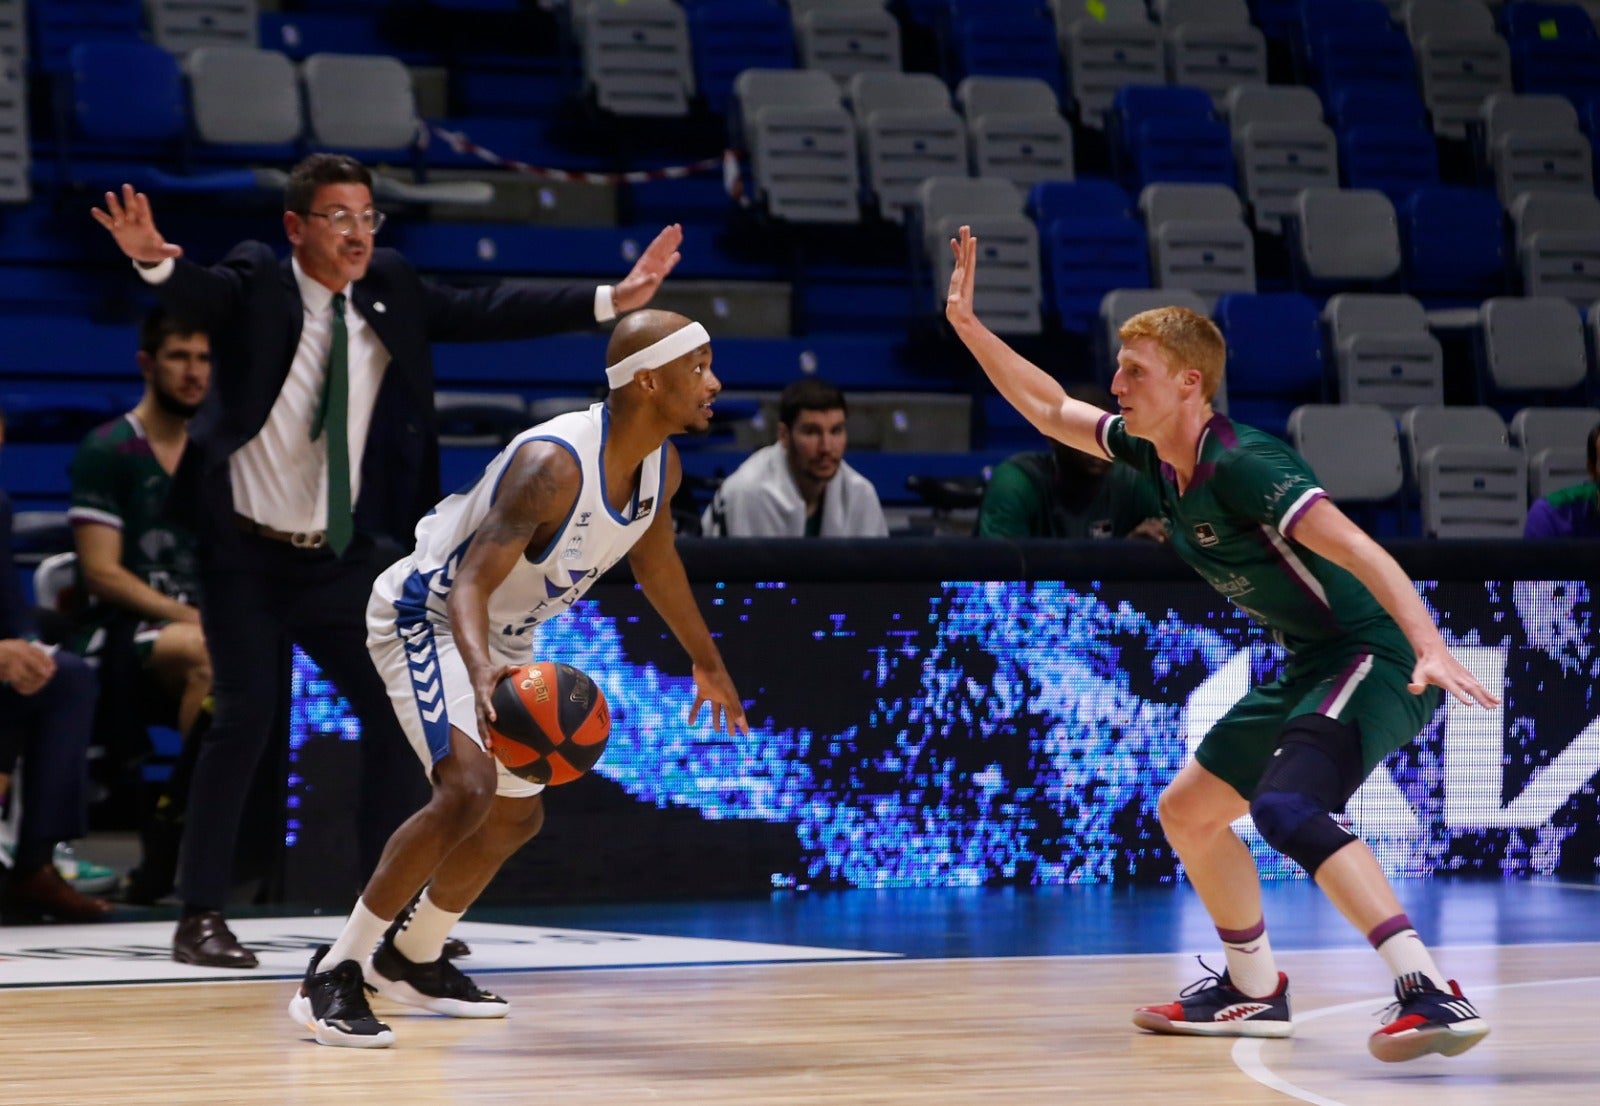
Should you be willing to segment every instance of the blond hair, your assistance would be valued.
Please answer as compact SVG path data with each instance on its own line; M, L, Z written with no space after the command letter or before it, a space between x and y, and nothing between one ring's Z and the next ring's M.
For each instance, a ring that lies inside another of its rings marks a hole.
M1119 338L1125 344L1144 338L1152 339L1166 354L1175 373L1189 367L1200 372L1202 393L1207 403L1212 400L1221 384L1226 356L1226 346L1220 331L1209 318L1185 307L1169 306L1144 311L1127 320L1118 330Z

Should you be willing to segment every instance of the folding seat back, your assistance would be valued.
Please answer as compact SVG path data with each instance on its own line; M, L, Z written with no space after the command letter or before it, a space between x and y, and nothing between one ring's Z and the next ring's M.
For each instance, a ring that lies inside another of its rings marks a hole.
M1410 296L1387 294L1341 293L1330 298L1322 314L1336 368L1339 399L1345 403L1378 405L1397 415L1411 407L1443 404L1443 355L1440 343L1429 331L1422 305Z
M1042 229L1059 217L1079 217L1128 216L1132 210L1128 194L1118 184L1102 179L1085 178L1067 182L1047 181L1034 185L1026 194L1025 211Z
M1165 28L1171 29L1193 25L1206 26L1251 27L1249 7L1244 0L1155 0L1152 9L1158 23Z
M1574 191L1592 194L1594 190L1592 149L1587 139L1575 129L1569 132L1512 130L1501 134L1492 147L1496 186L1503 206L1509 206L1518 194L1531 189Z
M1589 436L1600 423L1600 409L1592 407L1528 407L1516 412L1510 423L1512 443L1522 450L1529 464L1529 499L1539 498L1553 491L1588 480L1587 447Z
M1267 43L1261 31L1252 26L1188 23L1165 31L1167 76L1171 82L1200 88L1210 95L1216 108L1220 111L1229 89L1242 84L1264 84L1268 77Z
M1372 189L1381 192L1394 204L1402 203L1416 188L1439 184L1440 176L1437 146L1432 134L1420 127L1408 125L1361 124L1340 133L1339 148L1340 166L1345 187L1352 189Z
M868 185L876 197L880 214L889 221L903 222L906 207L915 201L916 187L927 177L959 175L967 171L967 143L964 123L952 108L932 110L879 108L870 112L859 132Z
M1337 188L1339 179L1337 142L1333 132L1322 123L1277 123L1253 122L1234 132L1241 188L1251 206L1255 228L1280 233L1284 218L1294 212L1295 197L1306 188Z
M1510 47L1497 35L1437 30L1428 32L1414 40L1421 91L1431 117L1433 132L1440 137L1456 140L1466 139L1470 125L1478 118L1480 105L1489 96L1510 93L1513 86ZM1472 0L1461 0L1465 6L1475 6Z
M1224 99L1224 112L1237 142L1244 126L1253 123L1321 123L1323 119L1323 102L1314 90L1305 86L1271 86L1262 83L1238 85L1229 90Z
M845 83L846 99L859 127L864 124L872 112L879 110L896 110L937 112L951 109L950 93L944 82L932 74L877 70L871 70L851 75Z
M1037 10L1021 7L998 10L982 5L953 19L953 69L957 80L973 75L1007 76L1039 80L1050 88L1058 101L1063 89L1062 62L1054 25L1049 16Z
M1070 181L1075 175L1073 136L1070 125L1056 110L1045 112L1021 112L991 111L967 117L968 154L971 171L977 175L1002 177L1024 188L1041 181Z
M1520 451L1507 447L1496 448L1446 444L1434 446L1423 454L1419 466L1419 491L1424 536L1439 538L1520 538L1527 514L1527 463Z
M582 60L585 83L601 110L624 116L680 117L687 115L694 82L686 12L670 0L593 0L583 13Z
M1404 488L1404 471L1396 421L1392 413L1381 406L1345 403L1303 405L1292 410L1287 425L1290 442L1311 467L1320 485L1336 503L1393 501Z
M303 125L302 92L293 63L282 52L236 47L201 47L191 51L186 60L195 129L201 141L219 146L280 147L288 151L301 136Z
M1486 406L1427 406L1411 407L1400 415L1401 433L1407 459L1408 474L1413 483L1417 481L1422 456L1436 447L1450 445L1489 449L1509 448L1506 423L1493 408Z
M405 66L394 57L322 53L309 56L301 65L312 142L316 145L343 149L396 151L410 147L416 139L419 125L411 76Z
M1316 302L1298 293L1234 294L1220 296L1214 314L1228 346L1226 373L1232 414L1246 423L1282 436L1291 410L1300 404L1326 401L1324 358Z
M1069 91L1079 122L1095 131L1103 129L1116 90L1129 84L1158 85L1165 80L1164 43L1160 29L1150 22L1142 0L1103 0L1096 16L1080 13L1059 29Z
M1480 299L1505 290L1506 258L1501 208L1494 192L1484 189L1441 186L1416 189L1399 209L1405 256L1405 275L1408 289L1419 295Z
M803 67L827 72L842 84L853 74L869 70L901 71L901 44L898 26L893 17L879 6L852 6L814 8L797 17L794 23Z
M1049 300L1065 330L1087 335L1097 321L1100 301L1112 289L1149 287L1150 281L1147 238L1143 226L1129 215L1061 216L1043 225L1041 233L1044 251L1045 283Z
M1380 282L1399 275L1402 263L1398 226L1394 209L1388 198L1378 191L1307 188L1295 195L1292 217L1291 250L1297 268L1312 284Z
M71 48L68 65L74 132L80 138L127 152L131 149L147 151L144 156L158 156L162 148L179 142L188 130L181 73L172 54L160 47L138 42L83 42Z
M856 132L852 118L843 106L797 106L765 105L754 109L753 118L745 107L746 131L758 200L773 217L794 222L857 223L861 218L859 195L859 168Z
M147 0L148 19L155 44L177 56L186 55L190 50L203 46L235 46L253 48L259 45L259 12L256 0Z
M1540 392L1549 394L1571 392L1584 385L1588 370L1581 318L1577 309L1567 301L1552 297L1494 297L1484 302L1481 311L1481 365L1483 382L1489 390L1510 393Z
M969 121L979 116L991 113L1033 114L1038 113L1059 113L1057 94L1048 83L1038 78L976 75L963 78L957 86L955 96L957 104Z

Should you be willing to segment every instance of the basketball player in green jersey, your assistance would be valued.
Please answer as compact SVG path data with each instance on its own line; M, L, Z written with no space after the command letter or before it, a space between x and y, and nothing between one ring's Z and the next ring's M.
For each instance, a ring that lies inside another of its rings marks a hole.
M1161 1034L1285 1037L1293 1033L1285 976L1275 967L1262 913L1259 878L1252 856L1230 825L1247 812L1268 844L1303 866L1346 918L1365 934L1393 972L1396 1001L1368 1048L1379 1060L1400 1061L1431 1053L1458 1054L1484 1038L1489 1026L1436 965L1403 911L1372 852L1333 817L1385 756L1414 738L1446 691L1463 702L1492 706L1500 701L1452 657L1410 580L1395 561L1330 501L1301 457L1280 441L1215 413L1210 402L1220 383L1226 354L1222 336L1209 319L1180 307L1161 308L1134 316L1119 331L1123 345L1112 385L1119 416L1068 398L1059 383L1004 344L975 317L973 306L977 241L965 226L951 245L955 256L946 316L1002 395L1042 432L1070 446L1132 466L1154 486L1174 549L1218 591L1270 631L1291 655L1281 678L1251 691L1216 724L1159 800L1160 821L1226 946L1227 970L1200 980L1172 1003L1136 1010L1134 1024Z

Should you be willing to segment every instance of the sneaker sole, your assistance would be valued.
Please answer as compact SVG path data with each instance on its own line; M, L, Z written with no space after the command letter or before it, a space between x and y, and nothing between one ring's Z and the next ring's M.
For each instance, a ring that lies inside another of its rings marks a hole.
M295 1022L309 1030L319 1044L336 1047L372 1049L389 1047L395 1038L392 1030L386 1029L379 1034L361 1035L345 1033L332 1026L322 1022L315 1017L309 997L297 992L288 1005L287 1012Z
M1449 1025L1393 1035L1375 1034L1369 1038L1369 1051L1378 1060L1389 1063L1406 1062L1432 1053L1455 1057L1473 1047L1488 1035L1490 1027L1482 1018Z
M1135 1012L1132 1019L1135 1026L1157 1034L1215 1037L1287 1038L1293 1035L1293 1023L1275 1020L1245 1021L1222 1023L1194 1023L1174 1022L1163 1015L1143 1010Z
M371 969L370 964L366 967L366 977L376 988L380 996L399 1003L450 1017L474 1019L494 1019L507 1017L510 1009L508 1002L472 1002L426 995L403 981L386 980Z

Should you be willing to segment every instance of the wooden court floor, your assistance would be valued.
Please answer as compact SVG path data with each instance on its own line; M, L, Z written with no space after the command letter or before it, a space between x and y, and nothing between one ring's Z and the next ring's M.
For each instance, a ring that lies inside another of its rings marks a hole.
M1462 1057L1384 1066L1367 1055L1364 1038L1377 1024L1388 980L1369 949L1283 952L1298 1024L1293 1041L1258 1043L1153 1037L1130 1027L1131 1006L1166 999L1197 976L1193 957L1178 955L924 959L483 974L478 981L512 999L513 1014L502 1022L453 1021L375 1003L398 1034L394 1048L370 1052L316 1046L283 1012L294 985L284 980L0 991L0 1103L48 1106L97 1103L400 1106L425 1103L678 1104L699 1106L1108 1104L1432 1104L1470 1106L1600 1102L1600 1048L1595 1043L1600 943L1446 947L1439 957L1495 1026L1488 1040Z

